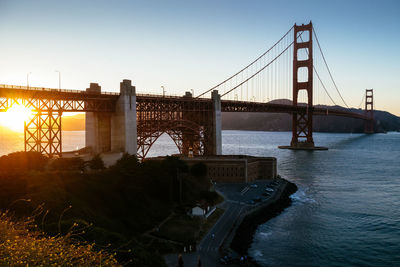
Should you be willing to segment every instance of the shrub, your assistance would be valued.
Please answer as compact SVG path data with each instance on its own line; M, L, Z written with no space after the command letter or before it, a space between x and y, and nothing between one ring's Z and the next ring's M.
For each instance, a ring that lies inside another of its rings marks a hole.
M139 166L140 164L136 156L137 155L131 155L127 153L124 153L121 158L117 161L115 165L113 165L112 169L117 170L125 174L131 174L135 172Z
M200 162L193 165L192 166L190 170L191 173L194 177L199 178L197 177L202 177L206 176L207 172L207 167L204 163Z
M103 161L100 155L98 154L97 154L89 161L89 165L90 169L95 170L100 170L105 169L105 166Z
M15 172L23 172L33 170L42 170L45 168L48 158L42 154L38 152L15 152L4 156L0 157L0 172L6 172L4 173Z
M188 166L185 161L181 160L177 157L173 156L166 156L166 157L163 161L168 170L171 174L175 174L178 168L181 173L187 173L189 169Z
M79 243L75 243L67 236L63 237L59 236L55 237L49 237L44 235L38 231L33 229L32 221L29 220L17 222L12 222L5 212L0 215L0 266L7 266L70 266L118 266L119 264L111 254L104 251L94 251L94 244Z
M50 167L52 170L67 171L83 171L85 166L85 164L82 158L78 157L75 157L71 158L61 158L55 159L51 162Z

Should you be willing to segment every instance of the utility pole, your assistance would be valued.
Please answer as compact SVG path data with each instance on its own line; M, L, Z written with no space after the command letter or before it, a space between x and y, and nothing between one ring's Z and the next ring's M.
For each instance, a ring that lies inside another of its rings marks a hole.
M161 86L163 94L163 97L165 97L165 90L164 86Z

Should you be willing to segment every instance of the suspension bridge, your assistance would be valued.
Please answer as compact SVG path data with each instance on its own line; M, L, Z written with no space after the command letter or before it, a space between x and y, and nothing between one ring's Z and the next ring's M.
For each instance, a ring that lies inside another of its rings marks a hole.
M289 145L280 148L301 149L323 149L314 145L313 134L313 116L318 115L351 117L364 120L366 133L374 133L373 102L373 89L366 89L359 108L364 102L364 113L356 112L348 106L333 77L313 26L311 22L305 25L294 25L270 48L245 67L213 87L196 96L188 92L181 97L162 95L139 94L128 79L120 83L120 93L102 92L99 84L93 83L85 90L70 90L8 85L0 85L0 111L6 111L15 104L21 104L33 111L33 117L25 123L24 134L25 150L42 152L50 156L62 154L62 126L61 117L64 112L86 112L86 130L85 144L93 153L112 152L126 152L144 159L151 147L162 134L167 133L175 143L181 153L186 154L190 151L195 155L222 155L221 120L221 112L257 112L288 113L292 115L292 139ZM313 39L318 46L313 49Z

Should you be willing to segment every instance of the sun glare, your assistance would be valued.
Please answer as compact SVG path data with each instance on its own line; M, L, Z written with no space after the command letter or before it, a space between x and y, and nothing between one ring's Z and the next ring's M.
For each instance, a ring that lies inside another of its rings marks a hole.
M19 132L23 132L24 128L24 122L29 120L32 114L31 110L22 105L14 104L12 107L5 112L0 112L0 125L8 128L13 131Z

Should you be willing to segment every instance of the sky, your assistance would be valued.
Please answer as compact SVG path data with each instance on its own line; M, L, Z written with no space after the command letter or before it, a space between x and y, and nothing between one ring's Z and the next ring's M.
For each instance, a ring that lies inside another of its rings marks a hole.
M295 23L300 24L312 21L336 82L345 100L351 107L359 105L366 88L374 88L376 109L386 110L400 116L400 66L400 1L258 1L254 0L240 1L233 0L195 1L74 1L38 1L0 0L0 84L26 85L28 72L30 86L58 88L59 78L57 70L61 73L61 88L84 90L92 82L100 83L103 91L119 92L119 83L124 79L130 79L140 93L162 93L161 85L165 88L167 94L181 95L186 91L193 90L195 95L210 88L245 66L275 43Z

